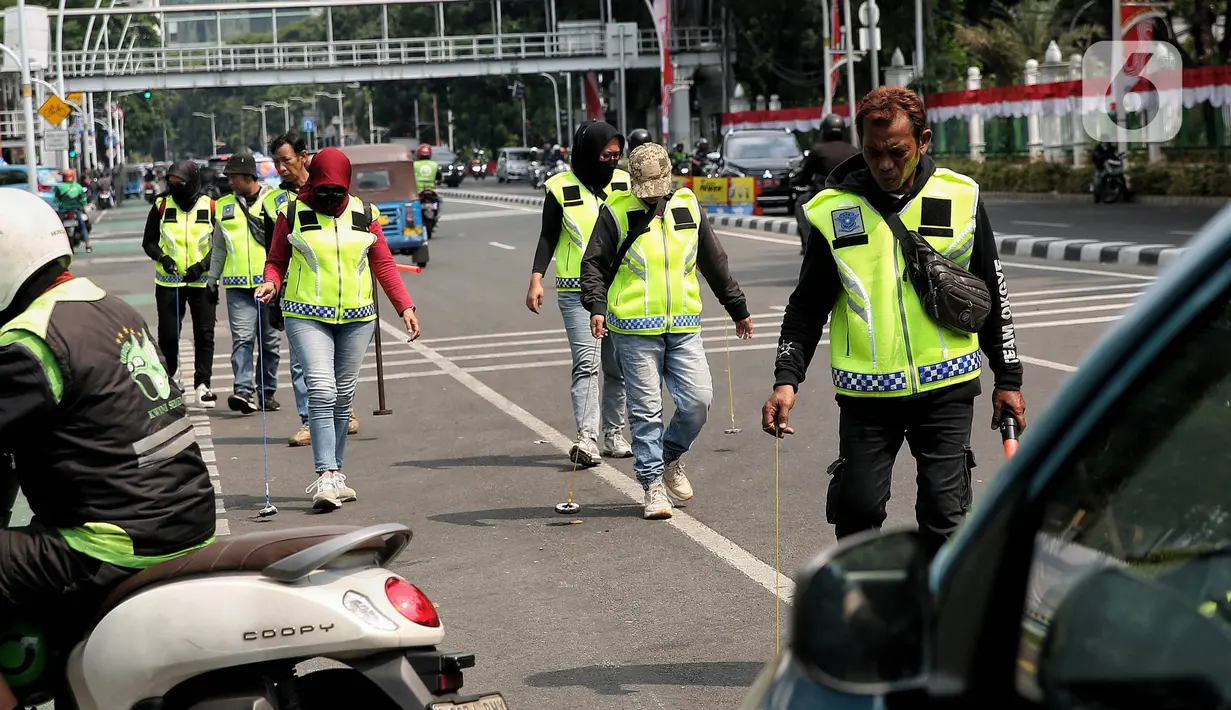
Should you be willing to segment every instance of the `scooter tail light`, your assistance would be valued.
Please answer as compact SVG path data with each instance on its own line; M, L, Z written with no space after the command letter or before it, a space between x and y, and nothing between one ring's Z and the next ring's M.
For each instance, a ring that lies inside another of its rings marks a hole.
M385 584L385 592L389 601L403 617L412 622L419 625L432 628L437 628L441 627L441 622L433 604L422 591L407 581L397 577L390 577Z

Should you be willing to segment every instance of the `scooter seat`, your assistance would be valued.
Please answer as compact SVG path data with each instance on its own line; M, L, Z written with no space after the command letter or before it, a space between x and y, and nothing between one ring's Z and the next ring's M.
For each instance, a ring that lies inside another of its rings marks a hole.
M98 612L98 620L126 598L154 585L192 576L225 572L259 572L274 563L333 538L362 529L356 526L322 526L259 532L238 536L221 538L203 548L143 570L125 580L108 595ZM385 549L385 541L379 537L363 543L355 549L379 551Z

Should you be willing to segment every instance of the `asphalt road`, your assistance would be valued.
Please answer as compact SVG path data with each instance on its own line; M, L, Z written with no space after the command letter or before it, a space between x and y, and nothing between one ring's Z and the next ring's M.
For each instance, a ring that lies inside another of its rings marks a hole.
M728 230L719 232L736 275L748 296L757 329L752 341L730 341L730 390L721 311L707 292L706 339L716 394L709 424L686 459L697 497L670 522L644 521L629 459L578 473L575 496L582 508L575 525L552 511L567 495L571 467L564 453L575 431L568 396L569 354L550 288L544 314L531 314L523 304L539 220L534 209L448 199L427 270L404 276L423 320L424 338L411 347L384 301L386 395L394 415L376 418L375 359L365 361L358 400L361 432L349 439L346 469L360 499L329 515L312 514L304 487L314 479L310 450L285 445L297 425L285 362L279 397L285 407L268 417L268 471L277 516L259 522L255 514L263 505L265 454L261 415L241 416L222 407L208 411L209 449L219 471L219 530L239 534L272 527L403 522L416 537L394 568L420 586L441 609L448 649L476 652L478 666L467 674L467 689L503 691L513 707L666 708L735 707L775 648L774 440L758 430L759 410L770 390L777 323L799 271L798 242L792 238ZM1108 325L1122 316L1153 279L1152 272L1066 266L1014 258L1006 266L1026 370L1025 391L1032 420L1041 417L1065 379ZM836 407L827 377L820 373L803 384L792 420L799 433L780 445L781 598L789 598L789 575L835 538L823 518L827 466L836 454ZM152 268L140 251L139 232L147 207L133 203L105 215L96 228L95 255L79 259L73 269L133 303L154 324ZM999 438L990 428L987 395L980 399L974 436L977 496L1001 465ZM913 520L913 462L904 450L896 468L890 521ZM223 401L230 391L229 336L221 306L213 386ZM1062 207L1048 206L1037 219L1068 220ZM739 433L728 436L732 400Z
M1140 244L1183 246L1219 211L1219 207L1203 206L1160 207L1133 203L1125 204L1061 203L1031 201L1027 195L1020 200L989 198L986 205L996 233L1003 236L1028 236L1079 239ZM471 190L513 191L525 194L542 194L523 183L498 183L493 176L485 180L464 180L458 189ZM785 216L780 210L774 216Z

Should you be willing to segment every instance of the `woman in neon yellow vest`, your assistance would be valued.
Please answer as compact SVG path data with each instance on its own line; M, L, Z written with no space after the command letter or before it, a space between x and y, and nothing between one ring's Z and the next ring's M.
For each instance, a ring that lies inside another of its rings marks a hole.
M615 167L623 151L624 139L614 127L604 122L583 123L574 135L572 169L547 179L540 240L536 251L526 304L533 313L540 313L544 292L541 281L554 254L558 306L563 317L572 357L571 400L579 436L568 454L573 462L588 466L600 464L602 455L618 458L631 457L631 448L622 434L625 421L626 398L623 380L612 343L608 340L597 352L589 328L589 315L581 304L580 266L587 242L605 201L615 196L629 194L630 176ZM601 404L596 379L596 356L600 357L604 376ZM599 445L600 409L602 432L601 455Z
M400 277L379 224L376 209L348 193L352 174L350 160L336 148L325 148L312 159L306 186L280 209L261 285L255 295L265 303L272 302L283 285L287 288L280 299L288 339L304 369L308 393L311 441L317 478L309 487L315 509L329 511L357 498L354 489L346 485L342 468L351 408L362 360L377 328L373 284L373 273L404 322L412 341L420 334L415 308Z

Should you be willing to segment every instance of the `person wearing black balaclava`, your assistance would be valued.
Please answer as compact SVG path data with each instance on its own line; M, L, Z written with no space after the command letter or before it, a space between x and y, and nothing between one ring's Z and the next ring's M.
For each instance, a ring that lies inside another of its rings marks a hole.
M625 147L625 139L615 128L603 121L579 125L572 143L571 172L558 173L546 181L541 233L533 264L526 305L534 313L540 313L544 298L543 277L554 255L557 298L572 353L571 400L579 436L568 454L573 462L585 466L598 465L603 455L620 458L631 457L631 449L622 433L626 420L626 400L623 380L611 341L602 344L601 352L604 380L601 404L595 379L598 350L589 329L589 315L581 303L580 265L592 230L606 201L631 189L629 174L616 168ZM599 444L600 418L602 438L601 454Z
M202 192L199 167L192 160L181 160L172 165L167 173L167 191L156 198L147 219L143 239L143 250L155 263L155 292L158 323L158 345L167 361L169 375L173 377L179 368L179 343L184 311L191 313L194 345L194 367L193 388L200 404L208 409L216 406L217 397L210 389L214 351L214 334L218 293L206 287L210 263L214 216L213 200Z

